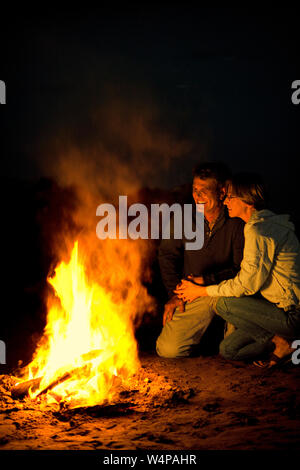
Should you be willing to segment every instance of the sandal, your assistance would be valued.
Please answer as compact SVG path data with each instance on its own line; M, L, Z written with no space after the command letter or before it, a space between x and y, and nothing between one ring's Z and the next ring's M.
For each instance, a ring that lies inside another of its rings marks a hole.
M291 361L292 355L294 351L288 353L282 357L279 357L273 353L271 354L270 355L268 359L264 360L253 361L253 365L260 368L269 368L278 367L287 363Z
M253 361L253 363L252 364L257 367L260 368L265 369L263 368L268 368L270 363L270 359L267 359L263 360Z

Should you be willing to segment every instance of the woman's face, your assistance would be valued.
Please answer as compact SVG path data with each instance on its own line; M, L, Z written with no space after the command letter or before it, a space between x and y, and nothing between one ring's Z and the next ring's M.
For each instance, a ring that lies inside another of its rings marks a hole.
M233 194L232 193L232 187L229 187L227 193L224 203L227 207L228 211L230 217L238 217L244 219L246 213L248 212L249 208L249 204L247 204L241 199Z

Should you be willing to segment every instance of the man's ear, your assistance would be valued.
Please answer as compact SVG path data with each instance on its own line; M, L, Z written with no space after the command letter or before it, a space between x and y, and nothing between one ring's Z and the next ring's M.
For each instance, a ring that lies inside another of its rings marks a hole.
M226 187L222 186L220 186L219 189L219 197L220 201L224 201L224 200L226 196Z

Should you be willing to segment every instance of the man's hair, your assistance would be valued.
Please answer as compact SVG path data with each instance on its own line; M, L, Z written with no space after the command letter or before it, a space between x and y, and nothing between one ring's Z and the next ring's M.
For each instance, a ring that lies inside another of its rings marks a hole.
M232 195L236 196L243 200L246 204L253 205L256 210L260 210L265 208L266 202L266 189L262 179L260 175L256 173L247 172L243 172L237 174L230 178L227 184L231 187Z
M216 180L219 186L225 186L227 180L231 178L231 173L227 165L222 162L205 162L197 165L193 170L193 178L197 177L204 180L210 178L212 178Z

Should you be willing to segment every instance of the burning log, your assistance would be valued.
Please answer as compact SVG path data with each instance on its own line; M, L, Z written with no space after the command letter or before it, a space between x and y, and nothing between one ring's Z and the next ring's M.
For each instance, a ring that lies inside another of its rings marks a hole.
M23 382L19 383L12 387L11 391L11 395L13 399L21 399L28 395L29 394L29 390L33 391L33 392L38 389L42 379L41 377L33 379Z
M11 390L11 394L12 398L17 399L21 399L29 395L29 391L33 392L37 390L42 380L42 377L30 380L18 384L14 386ZM84 367L80 367L73 370L64 374L53 381L45 388L40 391L37 395L38 397L46 393L51 390L56 386L70 378L73 375L87 365L82 366Z
M90 365L92 361L100 355L104 351L100 350L94 350L82 355L81 360L87 361L81 366L73 369L60 375L37 394L37 398L51 390L58 385L67 380L73 376L81 372ZM39 387L43 377L33 379L19 383L12 387L11 391L11 395L13 399L21 399L28 396L30 391L32 392L36 391Z

